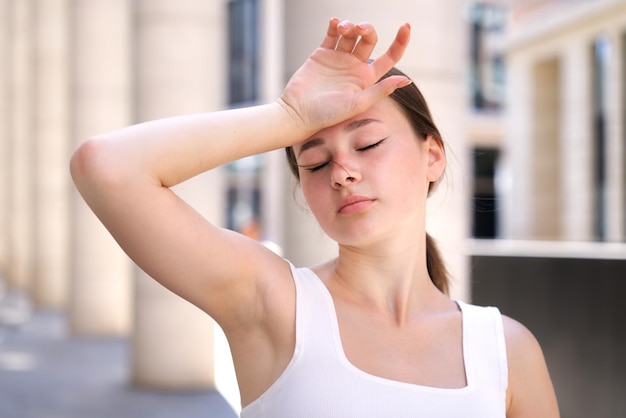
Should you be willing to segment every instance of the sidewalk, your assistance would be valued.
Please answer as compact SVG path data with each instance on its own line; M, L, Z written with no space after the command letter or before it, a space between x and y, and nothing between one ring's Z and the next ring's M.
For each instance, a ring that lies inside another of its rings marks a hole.
M70 338L66 336L64 315L56 312L35 312L29 320L16 329L0 330L0 417L5 418L178 418L237 418L236 414L218 392L210 391L175 393L134 388L129 384L128 367L128 341L124 339L110 339L102 340Z

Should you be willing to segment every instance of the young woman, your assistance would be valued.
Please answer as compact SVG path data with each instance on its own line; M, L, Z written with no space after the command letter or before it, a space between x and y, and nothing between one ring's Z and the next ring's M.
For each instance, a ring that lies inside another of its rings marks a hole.
M71 160L72 175L85 200L135 262L160 283L204 310L218 322L228 337L239 383L244 417L557 417L559 410L540 347L529 331L493 308L477 307L449 299L446 276L425 229L425 204L429 191L443 173L446 164L443 143L420 93L407 77L392 68L401 58L409 40L410 25L402 25L386 53L374 60L368 60L378 39L373 26L331 19L323 42L292 77L279 100L269 104L242 109L172 118L141 124L90 139L80 146ZM297 269L252 239L212 225L170 191L169 187L238 158L286 147L291 168L298 177L308 205L324 231L338 243L338 257L317 267Z

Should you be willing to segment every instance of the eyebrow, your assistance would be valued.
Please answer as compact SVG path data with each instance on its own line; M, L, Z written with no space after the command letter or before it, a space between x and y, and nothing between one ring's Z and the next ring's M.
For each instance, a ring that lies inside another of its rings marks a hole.
M344 131L351 132L372 123L380 123L381 121L377 119L371 118L366 118L353 121L349 123L344 127ZM298 153L298 157L305 151L312 148L322 145L325 141L321 138L313 138L303 144L302 145Z
M377 119L371 118L364 118L366 119L361 119L353 121L346 125L347 126L343 129L347 132L350 132L372 123L380 123L381 121Z

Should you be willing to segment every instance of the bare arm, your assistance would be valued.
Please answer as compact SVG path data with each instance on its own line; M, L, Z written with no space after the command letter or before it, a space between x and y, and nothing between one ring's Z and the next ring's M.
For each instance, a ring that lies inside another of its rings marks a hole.
M535 417L556 418L560 416L556 397L542 351L536 339L528 329L518 322L508 317L503 317L509 369L509 386L507 392L507 418L531 418Z
M253 260L273 259L263 247L239 235L212 225L171 191L170 187L211 168L244 156L282 146L290 136L302 135L289 114L278 102L253 108L178 117L140 124L92 138L78 148L71 161L71 171L77 187L85 200L122 247L139 266L163 285L206 311L218 320L244 320L232 316L236 307L235 301L227 297L232 292L252 303L256 290L252 285L259 267ZM228 306L227 301L233 301L233 306ZM259 135L265 131L268 138Z
M280 286L280 278L288 274L282 261L258 244L239 235L214 226L177 197L169 188L198 174L239 158L295 144L322 128L339 122L361 112L407 82L401 78L391 78L375 85L376 80L401 58L408 41L409 27L402 26L387 52L371 64L365 63L376 43L376 33L372 27L355 25L331 19L324 41L292 78L280 99L275 102L250 108L170 118L136 125L89 139L78 148L71 161L71 172L78 189L88 204L131 258L150 275L171 290L205 310L226 329L267 319L263 312L270 291L284 292L288 285ZM362 37L353 53L334 49L342 35L351 38Z

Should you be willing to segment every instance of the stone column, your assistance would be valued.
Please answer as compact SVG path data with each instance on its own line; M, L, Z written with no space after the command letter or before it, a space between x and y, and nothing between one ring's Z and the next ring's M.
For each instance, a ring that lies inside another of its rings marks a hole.
M9 227L7 280L10 288L22 290L27 290L31 284L33 272L34 244L34 189L33 140L33 73L33 3L29 0L10 3L12 7L10 20L11 36L9 56L9 100L10 106L8 166L9 167L8 208Z
M8 260L9 236L9 191L10 173L9 142L10 140L9 129L10 112L8 84L9 70L12 61L9 54L10 48L10 24L11 20L10 15L11 3L7 0L0 0L0 55L4 60L4 65L0 65L0 286L5 277Z
M499 171L498 194L503 196L502 203L501 220L502 238L511 239L530 239L532 220L531 216L534 199L532 187L533 174L529 172L533 155L532 128L533 124L531 103L532 97L531 61L527 54L516 50L509 50L506 57L507 67L507 104L506 127L507 137L503 147L501 166Z
M138 0L136 4L136 39L137 109L139 122L179 114L216 110L224 104L225 55L221 40L225 31L223 13L225 9L223 2L208 2L204 0ZM206 388L214 387L213 360L213 322L208 315L164 288L141 271L137 271L135 282L135 329L132 353L132 379L138 385L169 389ZM224 193L221 178L221 170L217 169L194 178L174 188L175 192L215 224L221 225L225 210L223 203Z
M453 292L457 297L464 298L468 296L466 283L467 273L467 258L465 254L465 239L469 232L468 186L464 184L467 177L466 110L467 102L465 81L466 55L466 26L463 20L463 2L459 0L431 1L396 1L392 8L386 2L367 2L366 8L361 0L348 0L331 4L327 2L285 2L286 10L285 22L286 32L285 38L287 75L292 74L314 48L320 44L330 17L335 16L356 21L369 21L376 26L380 42L372 56L377 57L386 50L401 24L408 22L412 24L413 32L408 50L398 66L412 77L425 95L444 138L447 143L449 162L446 177L439 190L430 200L426 227L439 242L454 281ZM285 255L298 264L311 264L322 260L336 253L335 244L325 238L313 219L291 204L287 212ZM291 192L286 193L290 202Z
M131 124L131 49L132 43L130 33L131 17L130 2L126 0L113 0L97 2L86 0L71 0L71 31L72 49L71 70L72 74L71 87L72 136L76 144L93 135ZM105 336L127 334L131 324L131 264L118 245L74 190L72 202L71 282L69 300L69 320L72 333L79 335Z
M36 181L35 258L36 263L31 294L35 305L40 308L60 308L65 306L69 271L69 198L70 178L67 169L70 151L68 117L67 16L67 0L37 0L35 13L36 31L35 81L37 98L34 109L35 114L34 133L35 148L34 154Z
M259 82L260 98L263 103L276 100L281 94L285 84L283 63L284 59L283 43L284 35L283 27L284 9L283 0L264 0L260 8L259 25L259 47L261 52ZM282 248L284 233L284 196L286 180L288 175L285 154L283 148L269 153L265 156L262 181L263 205L261 212L263 217L262 222L265 234L263 238L277 244Z
M593 155L592 142L593 129L591 122L592 109L591 84L592 79L591 68L591 50L588 44L575 39L565 46L562 53L561 78L561 111L560 118L562 146L560 150L562 191L561 214L562 239L586 241L594 239L593 188L593 166L590 156Z
M536 239L559 239L561 234L560 216L562 212L560 195L561 191L561 169L560 152L562 148L561 143L560 104L560 62L558 58L549 58L536 60L533 65L533 98L531 102L533 119L532 138L533 155L532 163L526 168L532 172L532 189L534 200L531 213L532 219L532 227L531 232Z

